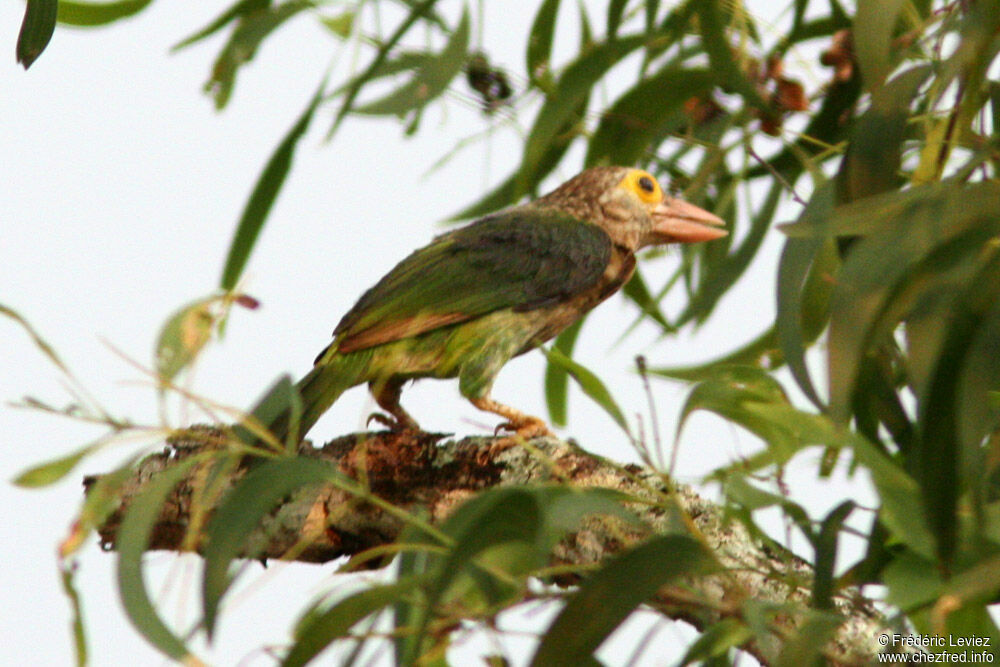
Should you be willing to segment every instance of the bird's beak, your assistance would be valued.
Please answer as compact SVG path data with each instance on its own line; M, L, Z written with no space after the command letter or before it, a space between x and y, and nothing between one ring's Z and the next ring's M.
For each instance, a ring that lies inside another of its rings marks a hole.
M724 226L725 222L714 214L677 198L666 197L652 212L653 224L652 235L656 244L676 242L683 243L690 243L714 240L726 236L728 232L717 227Z

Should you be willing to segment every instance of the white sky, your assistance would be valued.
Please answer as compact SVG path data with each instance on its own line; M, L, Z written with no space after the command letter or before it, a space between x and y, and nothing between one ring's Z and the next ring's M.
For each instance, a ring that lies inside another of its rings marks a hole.
M14 44L23 8L18 2L0 4L0 97L5 127L0 134L0 302L20 312L50 342L86 387L114 414L148 424L158 423L155 393L144 377L109 348L108 342L148 367L160 325L176 308L215 289L235 223L259 170L309 98L329 60L333 43L305 15L281 28L240 74L230 106L220 115L200 91L220 40L170 55L168 48L215 16L226 3L175 2L157 2L136 18L96 32L58 28L48 49L27 73L14 63ZM513 170L521 154L516 133L507 129L461 153L443 169L426 178L425 171L459 139L486 128L487 122L471 104L454 101L428 110L417 138L405 139L397 122L349 118L332 144L322 142L335 106L321 110L299 148L292 171L244 277L247 291L263 303L258 311L235 310L223 343L210 349L200 363L191 387L212 399L244 408L280 373L304 374L344 311L391 266L440 230L434 223L477 198ZM70 663L69 606L59 589L54 551L81 499L81 475L109 470L133 450L124 445L87 462L57 486L31 492L0 484L7 563L0 570L0 587L10 608L0 655L33 665ZM772 317L774 272L781 234L771 231L761 260L706 327L660 343L647 327L613 348L622 326L632 320L635 309L617 297L600 306L583 330L576 357L605 380L629 416L648 413L639 378L628 370L635 353L645 353L652 366L694 363L729 351L766 327ZM102 429L5 405L27 394L60 406L70 402L55 370L15 324L0 319L0 472L6 481L31 464L71 451L103 433ZM272 566L223 623L217 646L198 653L216 664L235 664L262 641L282 642L296 612L329 584L329 568ZM129 626L118 605L113 570L115 558L91 545L83 549L78 585L82 593L93 665L156 663L157 656ZM756 449L754 438L708 415L695 415L681 441L678 471L681 481L695 481L707 472ZM487 433L496 423L459 398L456 382L425 381L404 391L403 403L426 429L465 435ZM575 391L566 430L590 451L624 461L636 459L627 441L611 420ZM534 352L509 364L495 385L494 397L544 417L543 357ZM523 72L523 37L532 18L487 2L491 12L483 46L496 63ZM194 560L155 554L154 593L164 591L167 620L185 619L183 600L194 601ZM344 396L311 433L317 440L357 430L374 406L360 387ZM670 444L686 389L681 384L653 383L663 441ZM791 479L793 497L808 487L808 507L818 514L843 499L843 486L828 490L806 475ZM571 14L556 53L569 54L576 47L576 20ZM677 260L676 254L645 264L649 276L665 275ZM629 656L628 641L604 651L610 665ZM582 161L576 152L553 183L570 177ZM678 630L666 625L656 637L666 645L676 643ZM172 405L171 424L199 417ZM271 664L257 653L240 664ZM522 129L531 122L533 109L519 117Z

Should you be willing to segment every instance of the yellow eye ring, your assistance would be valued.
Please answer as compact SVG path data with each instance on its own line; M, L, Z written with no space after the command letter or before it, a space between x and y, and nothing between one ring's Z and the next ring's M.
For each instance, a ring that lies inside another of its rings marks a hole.
M620 184L620 186L634 193L644 202L650 204L659 204L664 198L663 191L654 177L646 171L635 169L630 171Z

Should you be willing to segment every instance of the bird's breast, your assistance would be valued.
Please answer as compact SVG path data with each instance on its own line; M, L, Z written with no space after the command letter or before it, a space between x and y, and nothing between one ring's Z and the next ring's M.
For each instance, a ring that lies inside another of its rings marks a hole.
M629 280L634 272L636 264L634 254L623 248L613 247L609 263L597 282L559 303L532 311L523 314L533 319L537 328L530 341L521 352L525 352L553 338L579 319L590 310L616 292Z

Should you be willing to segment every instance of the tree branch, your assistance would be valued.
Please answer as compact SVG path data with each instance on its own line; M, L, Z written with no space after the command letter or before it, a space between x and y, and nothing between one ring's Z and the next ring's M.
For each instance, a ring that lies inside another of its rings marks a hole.
M802 625L808 613L813 572L809 564L783 549L753 539L741 523L725 518L722 509L679 484L672 489L658 472L635 465L624 466L593 456L571 443L543 437L516 445L508 438L471 437L437 444L445 436L383 433L344 435L318 450L305 443L300 454L324 459L367 487L368 492L404 511L426 515L436 524L472 495L491 487L559 482L579 486L617 489L636 499L629 507L643 520L639 527L611 517L591 517L556 547L552 565L580 567L599 563L651 535L681 532L692 534L712 549L725 572L663 589L649 604L669 618L687 621L702 631L723 617L740 617L746 600L783 606L772 618L769 635L743 647L765 664L773 664ZM243 557L322 563L393 543L405 525L400 518L351 492L329 485L304 487L285 499L247 539ZM206 474L208 464L198 466L172 491L153 530L149 550L200 551L203 540L197 528L229 489L246 474L235 465L221 476ZM841 591L835 599L835 610L843 619L825 650L831 664L856 664L870 661L878 649L875 639L888 627L886 621L857 590ZM221 436L221 432L198 428L187 438L173 438L164 451L144 459L120 491L120 504L99 530L103 545L113 550L118 527L131 501L150 479L187 457L218 445L207 444L206 433ZM556 577L560 584L575 584L576 575ZM98 478L92 476L84 481L89 492ZM384 564L365 561L365 567Z

